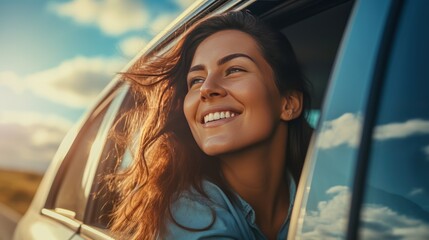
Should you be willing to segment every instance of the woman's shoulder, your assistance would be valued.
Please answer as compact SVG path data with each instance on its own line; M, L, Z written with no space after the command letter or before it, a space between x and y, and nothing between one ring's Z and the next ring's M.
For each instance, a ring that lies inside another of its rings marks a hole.
M205 196L194 189L182 193L178 199L171 205L171 217L174 218L167 223L167 238L176 239L211 239L244 239L246 232L243 228L242 218L240 215L240 210L235 207L221 189L213 183L205 180L202 185L203 189L207 196Z

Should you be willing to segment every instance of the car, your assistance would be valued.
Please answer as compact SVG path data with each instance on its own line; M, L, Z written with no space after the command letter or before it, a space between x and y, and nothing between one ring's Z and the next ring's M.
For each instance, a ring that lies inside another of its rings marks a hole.
M172 46L181 37L176 33L205 16L234 10L247 9L284 33L290 40L306 76L312 84L312 109L309 113L309 121L315 129L309 148L297 190L289 231L288 239L429 239L429 111L429 29L426 25L429 21L429 0L299 0L202 0L194 3L175 21L152 41L125 69L132 67L140 57ZM109 131L121 131L121 124L116 124L118 117L132 105L134 97L127 83L120 81L119 76L106 87L95 104L65 137L43 179L30 207L17 226L14 240L47 239L114 239L109 229L110 214L116 200L115 191L108 191L105 176L115 171L119 154L124 156L119 169L127 167L131 160L128 149L115 149L115 144L109 137Z

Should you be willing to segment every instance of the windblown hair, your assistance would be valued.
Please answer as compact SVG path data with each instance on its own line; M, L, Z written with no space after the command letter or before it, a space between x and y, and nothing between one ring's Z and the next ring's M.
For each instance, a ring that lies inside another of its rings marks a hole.
M114 177L116 188L120 190L118 203L114 210L111 228L115 232L128 234L126 238L139 239L161 239L166 230L166 224L168 220L175 222L171 215L170 205L185 191L192 188L207 197L202 188L202 180L207 179L219 185L227 195L233 198L233 194L223 179L217 159L203 153L196 144L185 118L183 110L183 103L187 90L186 78L196 49L203 40L215 33L224 30L239 30L252 36L257 43L263 55L272 68L279 91L284 95L296 91L303 93L303 114L308 109L310 100L306 81L302 74L291 46L286 38L280 33L273 30L248 12L238 11L215 16L204 19L189 29L175 46L159 56L147 56L139 60L131 70L123 74L123 78L129 82L135 97L135 107L122 117L126 132L117 137L119 147L132 146L133 162L127 169L120 171ZM305 113L298 118L288 122L288 144L286 148L286 171L290 171L297 183L301 171L311 133L311 129L306 120Z

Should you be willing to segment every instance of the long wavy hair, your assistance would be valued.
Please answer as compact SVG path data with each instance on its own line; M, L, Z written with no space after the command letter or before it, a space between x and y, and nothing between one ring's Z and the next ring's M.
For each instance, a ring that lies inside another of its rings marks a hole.
M130 70L123 74L123 79L130 82L131 90L134 94L135 106L122 117L120 122L125 123L124 132L116 136L119 149L130 148L133 156L133 162L129 167L115 174L114 179L115 187L119 191L119 199L113 213L111 228L116 233L127 233L127 238L138 239L153 239L164 236L167 220L175 222L171 215L170 206L183 192L192 188L207 197L202 188L202 180L207 179L217 184L233 200L234 196L222 176L218 159L204 154L195 142L183 113L183 103L187 90L186 78L196 49L203 40L215 33L224 30L238 30L248 34L256 41L263 55L273 70L278 89L283 95L296 91L303 93L303 114L309 107L310 101L307 83L302 74L289 41L280 33L274 30L246 11L235 11L203 19L187 30L179 42L173 47L161 54L143 57ZM286 148L286 163L285 172L289 170L297 183L302 168L311 133L311 129L306 120L305 113L288 123L288 144Z

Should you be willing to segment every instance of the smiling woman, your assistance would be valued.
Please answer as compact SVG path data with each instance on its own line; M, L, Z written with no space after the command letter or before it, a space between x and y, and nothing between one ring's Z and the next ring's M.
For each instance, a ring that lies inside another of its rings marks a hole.
M281 34L272 30L248 12L231 12L226 14L214 16L201 21L188 31L175 47L163 55L147 57L123 76L129 80L137 96L135 108L124 116L128 121L126 140L127 146L137 146L134 150L135 159L131 166L114 176L119 185L121 200L115 209L112 229L119 233L125 233L133 239L199 239L208 237L235 239L284 239L287 234L296 185L300 174L311 132L304 113L308 110L309 97L306 84L288 40ZM141 132L136 144L128 144L135 141L136 132Z

